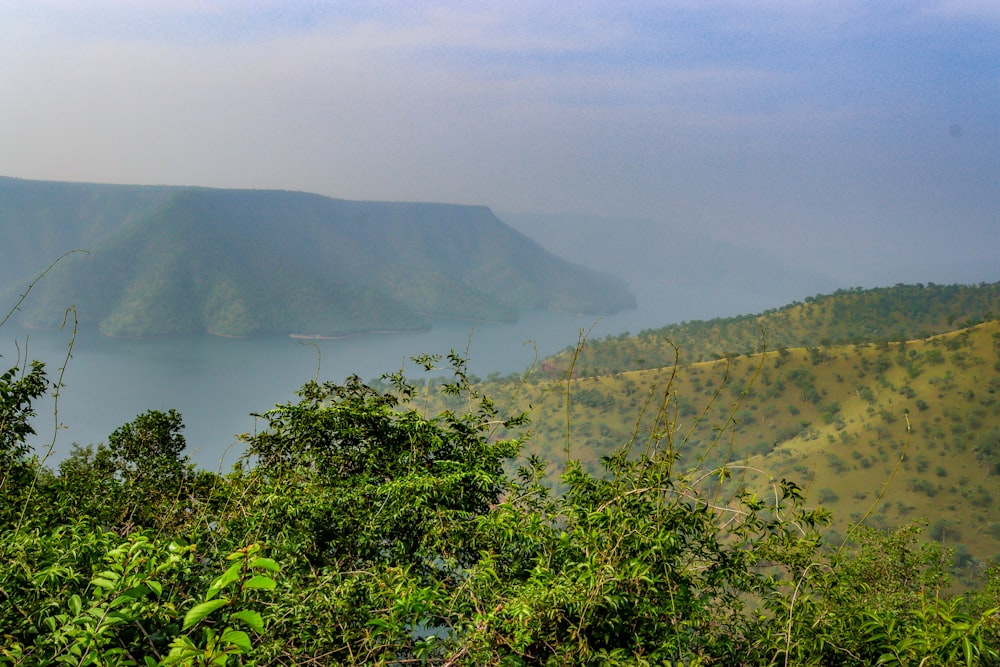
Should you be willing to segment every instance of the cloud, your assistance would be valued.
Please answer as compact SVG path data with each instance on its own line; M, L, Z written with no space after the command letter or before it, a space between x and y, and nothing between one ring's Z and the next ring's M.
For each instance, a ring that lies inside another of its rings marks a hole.
M981 20L1000 21L1000 4L993 0L938 0L926 4L921 11L924 15L936 18L944 18L956 20Z
M993 3L825 2L710 0L683 2L397 2L350 3L254 1L147 3L108 0L82 3L44 1L0 6L0 173L35 178L302 189L353 198L437 200L482 203L509 210L641 216L704 227L723 237L788 247L829 246L846 253L854 234L883 224L889 238L904 225L932 231L940 218L960 220L962 230L995 225L996 190L988 171L999 150L996 26L973 20ZM956 122L964 128L959 142L948 133ZM975 23L979 41L968 40L965 30Z

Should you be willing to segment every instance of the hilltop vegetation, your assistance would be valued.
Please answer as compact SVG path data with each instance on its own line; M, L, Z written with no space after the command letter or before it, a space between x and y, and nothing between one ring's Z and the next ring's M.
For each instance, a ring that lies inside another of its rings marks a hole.
M57 327L67 306L75 305L81 323L95 325L106 335L139 336L205 332L233 336L269 333L335 336L374 330L426 329L435 317L508 322L522 307L585 313L612 312L635 304L622 282L558 259L500 221L486 207L335 200L308 193L46 183L0 178L0 228L9 241L0 250L0 289L7 289L9 301L56 256L78 247L89 249L62 260L38 286L19 317L29 327Z
M889 288L839 290L829 295L821 295L757 314L683 322L645 331L633 336L626 333L601 340L592 340L578 353L572 345L545 365L556 370L565 369L574 358L574 375L578 377L657 368L674 364L674 345L680 348L682 361L687 364L758 352L765 346L772 351L787 348L912 340L946 332L1000 316L1000 283L973 285L899 285Z

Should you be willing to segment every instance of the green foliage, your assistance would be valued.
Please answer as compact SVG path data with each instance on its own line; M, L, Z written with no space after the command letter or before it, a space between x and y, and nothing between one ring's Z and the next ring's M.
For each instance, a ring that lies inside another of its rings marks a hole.
M43 363L35 361L31 365L31 369L24 372L18 367L11 368L0 376L0 473L5 479L15 466L23 462L30 449L26 441L28 436L35 433L29 421L34 415L32 402L42 396L47 389Z
M961 597L945 598L947 554L935 543L920 545L917 540L921 527L914 525L887 534L861 527L854 532L855 548L838 549L825 562L817 561L804 570L792 595L769 599L767 605L780 618L787 619L786 656L790 664L847 665L970 665L995 664L1000 655L995 634L999 612L985 599L974 605Z
M53 474L38 468L30 521L0 531L0 665L7 665L493 664L839 665L998 664L1000 611L995 572L974 597L949 597L947 571L950 555L939 543L920 544L918 526L888 532L855 526L841 546L825 547L821 535L830 515L807 505L802 488L788 479L753 480L751 468L733 462L709 468L678 456L686 441L674 418L679 412L672 383L658 389L648 430L638 431L591 470L572 457L557 467L536 456L518 457L522 440L507 436L524 426L523 414L508 415L470 384L463 360L449 356L452 376L435 384L456 407L426 417L409 407L416 389L398 373L373 386L351 376L344 384L312 382L303 386L298 400L262 413L268 427L246 438L249 457L225 476L193 471L183 456L182 418L175 411L145 413L113 432L106 447L80 448ZM717 432L716 442L733 424L742 409L738 402ZM3 503L28 501L3 488ZM822 409L837 415L844 407L829 400ZM430 370L440 360L424 356L417 361Z
M29 419L34 416L33 402L44 394L48 388L42 363L36 361L31 364L29 369L15 367L0 375L0 492L7 501L0 503L0 528L8 526L20 517L23 503L34 478L34 467L28 457L31 450L26 438L35 433Z
M256 591L273 591L277 585L272 575L280 572L280 566L273 559L260 556L261 548L260 544L252 544L226 556L226 560L231 563L223 574L213 580L205 592L203 601L194 605L184 615L182 630L186 632L171 641L169 654L161 661L163 665L205 666L229 664L231 657L249 656L253 649L249 631L261 636L265 631L264 618L248 600ZM197 637L197 629L201 629L201 636ZM218 620L214 626L211 622L213 618Z
M82 523L72 523L44 532L25 532L6 535L1 544L4 561L12 566L0 574L0 587L6 600L0 620L6 647L0 655L0 664L33 665L64 664L97 664L116 665L135 664L136 656L159 654L176 628L174 617L182 595L176 585L191 568L190 552L140 532L124 537L98 531Z
M388 563L432 572L445 564L464 567L475 555L465 544L470 522L496 502L505 485L502 463L519 449L516 441L492 441L488 437L492 407L484 401L477 412L463 415L447 412L428 420L412 410L398 410L398 396L379 392L351 376L345 385L309 383L300 392L301 402L282 406L263 414L269 428L249 439L249 454L258 460L251 475L265 483L281 483L284 479L310 488L308 497L270 499L269 518L276 528L294 521L299 538L308 540L313 565L337 563L350 569Z
M151 410L139 416L133 421L118 428L108 438L109 449L118 464L120 470L130 479L177 476L182 469L183 462L180 456L185 447L185 440L182 434L183 422L179 413L172 409L165 413L155 410Z
M976 285L897 285L886 288L840 290L758 314L684 322L643 331L636 335L591 341L579 354L574 367L576 377L664 367L673 363L675 345L682 349L687 363L707 361L761 350L761 331L766 332L768 347L786 353L788 348L807 348L811 363L816 366L831 359L826 350L815 347L816 341L823 340L823 346L913 340L954 330L958 321L964 327L995 318L994 313L1000 312L1000 283ZM566 368L574 352L572 348L568 349L544 363L550 368ZM939 349L923 352L923 360L930 365L943 364L946 358ZM916 360L904 362L912 377L919 375L922 369ZM892 366L891 360L883 359L877 363L876 373L883 373Z

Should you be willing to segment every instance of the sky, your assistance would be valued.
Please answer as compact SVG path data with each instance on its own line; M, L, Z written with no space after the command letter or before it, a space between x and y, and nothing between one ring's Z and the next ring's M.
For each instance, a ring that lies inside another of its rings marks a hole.
M673 231L693 231L801 269L815 270L848 285L1000 281L1000 0L763 0L419 2L413 1L338 2L267 0L141 2L137 0L0 0L0 175L49 180L305 190L342 198L485 204L499 212L649 221L649 238L632 243L669 261Z

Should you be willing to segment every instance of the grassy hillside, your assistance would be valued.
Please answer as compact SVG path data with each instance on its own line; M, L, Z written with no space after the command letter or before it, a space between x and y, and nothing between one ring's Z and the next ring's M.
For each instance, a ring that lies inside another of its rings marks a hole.
M729 481L759 490L784 477L803 485L809 502L835 511L834 539L847 533L849 523L862 520L877 527L896 527L921 518L929 522L929 534L946 544L960 547L960 561L972 565L1000 557L1000 501L997 483L1000 478L1000 321L995 320L943 334L904 341L785 348L727 359L688 363L681 347L678 366L565 379L534 372L521 382L507 381L484 384L483 391L512 412L528 411L533 435L528 449L553 462L577 457L596 471L602 458L630 441L636 454L652 442L671 444L682 467L725 466ZM441 399L432 385L421 398L432 411ZM787 315L797 315L802 336L807 305L782 310ZM974 308L957 319L966 320L977 312ZM826 337L824 329L817 328L814 335ZM606 350L617 341L601 341ZM913 326L900 319L893 326ZM781 335L767 330L769 340ZM588 342L579 356L586 359ZM964 295L979 289L957 290Z
M556 258L499 220L486 207L337 200L307 193L196 188L146 188L2 180L0 228L13 242L0 249L0 265L11 267L6 292L12 297L43 267L68 249L85 246L91 251L60 262L38 286L22 315L27 326L49 327L61 322L64 308L75 304L80 321L95 324L108 335L138 336L201 332L238 336L264 332L316 335L341 335L366 331L426 328L435 317L493 321L515 320L519 308L543 308L585 313L611 312L635 304L623 283Z

